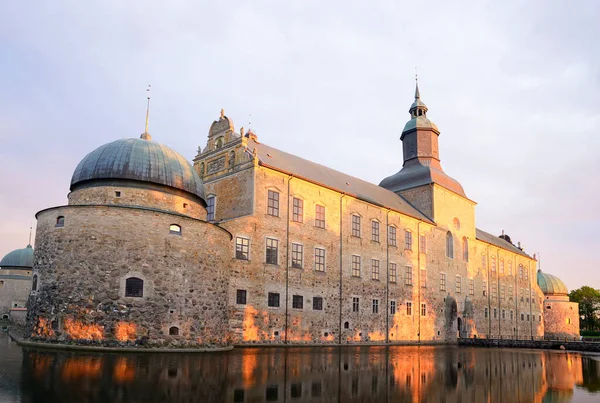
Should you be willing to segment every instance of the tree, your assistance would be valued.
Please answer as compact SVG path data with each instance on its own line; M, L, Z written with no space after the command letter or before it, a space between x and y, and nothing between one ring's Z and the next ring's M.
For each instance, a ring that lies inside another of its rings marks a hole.
M595 330L600 328L600 322L599 318L600 308L600 290L598 290L588 286L582 286L581 288L571 291L569 297L571 301L579 303L579 314L584 317L580 322L582 330Z

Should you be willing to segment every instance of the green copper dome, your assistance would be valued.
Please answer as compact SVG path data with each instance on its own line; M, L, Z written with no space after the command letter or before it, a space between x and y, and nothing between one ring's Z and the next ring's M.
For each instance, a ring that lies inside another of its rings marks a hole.
M14 267L31 269L33 266L33 249L31 245L27 245L27 247L22 249L18 249L11 252L4 256L0 262L0 267L5 268L14 268Z
M71 191L76 190L78 185L96 180L102 180L121 179L155 183L182 190L195 195L204 200L203 183L189 162L180 154L168 147L151 140L150 134L144 133L139 140L134 138L117 140L101 146L84 157L75 169L71 182Z
M542 291L546 295L568 295L568 290L565 284L557 277L550 274L544 273L540 270L538 270L537 275L537 281L538 285Z

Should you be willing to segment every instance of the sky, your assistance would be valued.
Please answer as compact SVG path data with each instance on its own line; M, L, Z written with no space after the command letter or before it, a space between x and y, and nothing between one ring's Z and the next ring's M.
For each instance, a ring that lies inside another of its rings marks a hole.
M154 140L167 145L192 160L198 146L205 147L209 128L222 107L238 129L252 127L261 142L377 184L402 167L401 134L413 99L415 66L418 70L421 98L429 108L428 117L440 127L439 147L443 169L462 184L469 198L476 202L477 227L500 236L502 229L531 254L538 253L542 270L559 276L571 290L586 284L600 289L600 202L600 49L598 45L600 2L522 1L292 1L56 1L48 2L1 2L0 12L0 256L27 244L31 224L35 228L35 213L44 208L65 204L71 176L78 162L96 147L119 138L138 137L144 128L147 85L151 84L150 132Z

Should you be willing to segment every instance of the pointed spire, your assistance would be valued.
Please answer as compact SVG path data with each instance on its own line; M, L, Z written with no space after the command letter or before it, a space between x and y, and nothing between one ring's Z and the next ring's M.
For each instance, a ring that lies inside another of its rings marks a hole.
M148 132L149 116L150 93L151 85L148 85L148 88L145 90L148 92L147 97L147 107L145 125L145 129L144 133L140 136L141 139L148 140L153 140Z
M29 241L27 246L30 247L31 247L31 243L32 231L32 226L30 226Z
M415 100L419 100L420 98L420 94L418 86L418 80L417 67L415 67L415 81L416 85L415 94Z

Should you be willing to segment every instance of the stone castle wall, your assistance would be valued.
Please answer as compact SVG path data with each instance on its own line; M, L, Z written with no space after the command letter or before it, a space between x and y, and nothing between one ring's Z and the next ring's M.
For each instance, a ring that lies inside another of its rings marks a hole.
M68 194L69 205L87 205L91 204L114 205L147 207L157 209L174 212L203 220L206 220L206 211L203 205L200 203L198 198L192 196L185 192L163 186L144 183L142 188L138 183L131 181L112 181L117 182L112 185L106 185L99 181L100 186L92 186L80 188Z
M0 269L0 315L8 315L11 308L21 308L25 307L32 285L32 269L27 270L21 269Z
M112 205L114 206L67 206L48 209L39 213L36 235L35 272L39 275L38 290L29 300L28 325L27 330L33 339L50 341L91 340L104 345L135 344L176 347L191 346L220 346L228 344L226 301L231 243L229 234L224 230L206 222L171 214ZM129 276L144 280L142 298L125 296L125 283ZM171 224L181 225L181 235L170 233L169 228ZM57 215L65 217L64 227L55 227ZM178 328L178 335L169 335L172 327Z
M545 337L551 339L557 339L579 337L579 304L574 302L569 302L568 297L559 297L547 296L543 302L543 311L545 327Z

